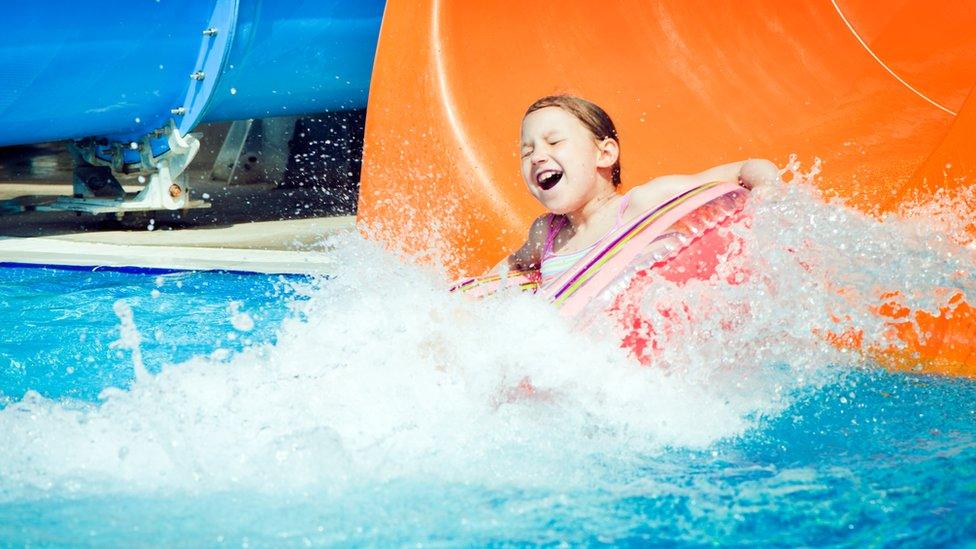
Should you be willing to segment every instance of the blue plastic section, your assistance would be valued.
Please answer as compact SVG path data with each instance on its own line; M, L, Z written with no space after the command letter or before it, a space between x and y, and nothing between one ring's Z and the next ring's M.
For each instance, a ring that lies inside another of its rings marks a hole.
M200 79L192 79L186 95L181 106L184 113L176 115L175 119L179 131L184 135L190 132L201 120L209 106L211 99L224 70L233 39L236 35L237 17L239 4L238 0L215 0L215 6L207 27L210 31L202 33L198 57L194 65L194 72L205 76Z
M149 140L149 149L153 158L158 157L165 153L169 150L168 138L165 135L160 137L155 137ZM123 143L122 149L123 163L127 165L137 165L141 163L141 158L140 151L127 146ZM115 148L111 145L96 145L94 148L96 157L106 162L112 162Z
M115 0L100 2L97 10L83 3L61 0L49 2L8 2L3 7L3 22L0 34L0 145L21 144L62 139L112 135L135 141L147 132L162 126L171 117L170 110L181 102L185 94L190 72L197 57L202 29L211 14L212 1L144 1L136 10L130 2Z
M330 109L364 108L384 3L378 0L264 2L260 0L163 0L140 2L138 6L119 0L104 0L97 7L74 1L58 0L47 2L11 2L4 5L0 43L0 146L89 137L106 137L123 142L136 141L175 118L180 129L188 132L197 122L307 114ZM233 23L233 28L218 28L220 41L201 34L213 21ZM202 67L212 71L201 81L191 80L188 75ZM185 116L172 115L172 108L187 107Z
M288 2L241 2L236 33L225 69L204 120L211 121L296 115L342 109L365 108L384 3L376 0L336 1L312 0L293 0Z

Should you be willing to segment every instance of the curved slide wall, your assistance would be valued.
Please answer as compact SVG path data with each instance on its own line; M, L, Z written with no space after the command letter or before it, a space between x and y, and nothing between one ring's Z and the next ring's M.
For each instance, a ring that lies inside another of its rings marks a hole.
M259 0L162 0L134 3L114 0L88 4L65 0L43 2L9 2L3 8L3 24L0 33L0 146L96 136L124 141L135 140L173 120L182 133L188 133L198 122L306 114L335 109L364 108L384 3L380 0L342 1L304 0L265 3ZM200 79L191 79L190 74L200 71Z
M526 106L540 96L565 90L591 98L612 113L622 136L625 185L666 173L688 173L722 162L758 155L782 161L793 151L808 163L816 156L824 160L823 184L857 205L891 210L914 192L925 194L976 174L976 98L970 97L976 75L976 4L965 0L939 2L939 9L923 0L893 0L882 10L871 0L745 1L616 1L600 5L585 1L527 3L495 2L393 1L387 5L370 91L360 213L366 223L403 219L403 205L415 208L408 223L387 224L387 237L421 250L430 244L420 228L429 227L444 239L444 249L459 250L457 269L476 273L499 259L503 251L519 243L529 222L541 209L523 189L516 156L518 124Z
M808 164L815 157L823 158L824 172L818 184L866 210L894 211L906 200L976 182L976 32L976 4L966 1L893 0L881 6L868 0L734 1L693 0L589 2L463 2L394 0L387 4L371 83L359 215L366 230L408 253L435 253L455 272L479 273L521 242L529 222L542 211L523 188L517 158L517 127L526 106L539 96L567 91L591 98L612 113L622 138L624 186L661 174L693 172L721 162L761 155L782 162L794 151ZM943 363L940 372L976 373L974 310L962 307L949 331L929 340L923 354Z

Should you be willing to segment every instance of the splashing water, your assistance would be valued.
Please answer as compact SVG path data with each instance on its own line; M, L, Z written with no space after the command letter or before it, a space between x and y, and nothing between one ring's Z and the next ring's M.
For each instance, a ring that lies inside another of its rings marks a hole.
M958 187L950 191L943 188L938 189L933 196L924 200L918 199L906 203L899 213L900 217L916 221L919 227L935 227L939 234L933 236L933 240L938 241L947 240L966 247L971 250L976 249L974 238L976 234L976 226L973 221L976 217L976 185Z
M114 348L124 348L131 352L134 374L136 381L144 381L148 379L149 375L144 365L140 348L141 338L134 322L132 309L124 300L118 300L113 305L113 309L120 321L120 338L109 347Z
M0 524L40 513L68 540L217 542L528 543L544 542L809 543L908 535L934 542L964 539L976 532L964 486L976 484L976 388L970 381L888 375L857 354L837 349L817 333L840 318L872 337L884 338L885 324L870 311L885 289L900 288L912 307L933 311L945 304L945 287L976 297L971 255L933 230L896 218L881 222L823 201L806 185L795 184L761 193L750 207L753 224L737 229L750 246L756 274L740 285L693 284L656 290L653 300L688 304L692 310L722 312L693 317L648 368L637 366L615 342L572 331L558 313L532 296L509 292L476 303L448 293L438 273L404 263L353 234L336 238L337 269L326 279L295 283L289 314L274 326L275 336L227 354L201 353L170 366L138 362L139 334L153 325L113 297L135 373L126 389L107 387L96 400L9 395L0 420L7 441L0 453ZM248 313L258 307L233 300L215 305L227 322L208 316L192 329L253 334L262 324ZM9 541L52 540L50 530L25 520L19 529L1 530ZM949 532L934 526L944 520L958 525ZM942 515L926 514L937 503Z

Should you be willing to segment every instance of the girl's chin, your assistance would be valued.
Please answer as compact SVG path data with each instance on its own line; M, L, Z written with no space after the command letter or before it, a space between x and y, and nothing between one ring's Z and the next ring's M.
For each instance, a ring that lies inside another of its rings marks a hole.
M541 201L544 207L550 212L558 215L562 215L578 210L574 206L563 201L553 200L548 201Z
M562 215L568 213L578 210L581 206L579 197L575 197L566 192L567 189L559 189L559 185L547 191L536 190L534 194L537 200L550 212L558 215Z

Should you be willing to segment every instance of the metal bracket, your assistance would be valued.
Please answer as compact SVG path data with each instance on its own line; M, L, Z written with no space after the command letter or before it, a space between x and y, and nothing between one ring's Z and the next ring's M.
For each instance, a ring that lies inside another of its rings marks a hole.
M295 133L295 127L299 117L277 117L273 118L236 121L232 123L211 171L211 180L224 182L234 185L243 185L261 183L281 184L287 167L290 149L289 143Z
M73 175L73 188L74 198L107 198L122 199L126 195L122 186L113 174L111 168L104 166L99 166L76 164Z
M109 213L123 214L127 212L158 210L171 210L200 207L209 207L208 203L201 201L190 201L185 170L199 150L200 144L198 139L191 135L181 136L177 128L170 126L167 141L169 151L158 157L153 157L147 139L142 145L148 148L140 151L144 169L154 168L144 188L137 193L128 194L124 192L107 167L79 164L75 169L75 197L61 197L50 203L36 206L36 211L74 211L94 214ZM116 185L106 184L113 191L112 198L98 198L105 195L92 192L85 176L92 173L104 175L99 169L109 171L109 176ZM86 161L91 155L81 152ZM79 193L79 180L82 189Z
M222 146L214 161L210 177L211 180L230 183L240 161L253 121L252 119L232 121Z

